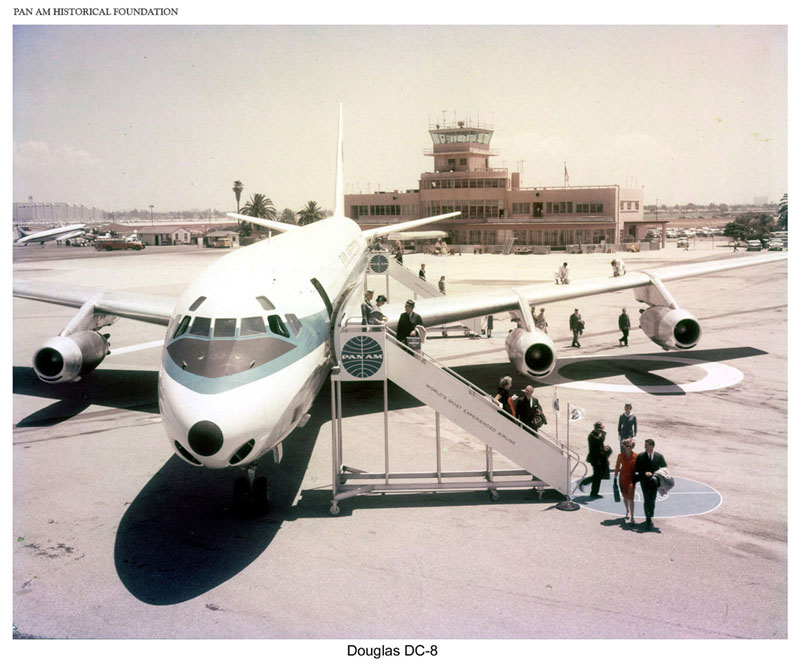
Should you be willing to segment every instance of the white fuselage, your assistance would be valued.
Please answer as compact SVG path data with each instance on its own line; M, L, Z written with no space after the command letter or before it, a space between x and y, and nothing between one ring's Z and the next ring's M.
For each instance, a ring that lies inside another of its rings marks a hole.
M78 236L85 228L85 224L74 224L47 230L29 234L19 238L15 243L24 245L35 242L43 243L47 241L56 240L63 240Z
M235 251L220 259L193 281L178 300L167 333L159 375L159 404L167 436L181 457L194 464L215 468L248 465L279 444L296 426L311 405L330 368L330 313L318 287L322 288L333 306L345 290L363 280L366 244L359 228L350 218L336 218L317 222Z

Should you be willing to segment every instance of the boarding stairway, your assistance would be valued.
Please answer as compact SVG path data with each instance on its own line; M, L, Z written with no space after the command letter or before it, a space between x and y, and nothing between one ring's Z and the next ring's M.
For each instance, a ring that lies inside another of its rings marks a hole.
M490 395L425 353L412 350L400 343L385 329L379 326L361 326L355 318L340 328L338 336L342 367L355 371L356 377L351 376L337 365L330 379L334 387L332 395L333 433L333 470L334 476L332 514L338 513L338 501L361 494L397 490L437 491L445 489L488 490L495 500L498 488L551 488L569 498L576 469L582 466L584 475L587 468L578 454L540 429L537 434L495 405ZM384 473L369 473L344 465L342 456L341 421L341 381L384 380L385 466ZM437 472L433 473L389 473L389 444L387 379L436 411ZM440 414L487 446L487 470L477 472L443 472L441 468L441 449L439 437L439 420ZM491 452L498 452L524 470L494 471ZM364 353L362 366L353 353L359 346ZM435 480L434 484L410 483L425 477ZM349 485L348 480L366 480L367 484ZM392 483L393 479L403 479L403 484ZM459 481L443 482L448 476Z
M410 355L409 350L392 337L387 335L386 344L388 378L400 387L485 444L524 469L537 479L566 496L569 492L572 466L581 460L573 451L570 455L571 465L567 464L568 448L558 443L541 429L536 433L497 407L487 393L431 357L417 350Z
M389 298L389 278L393 279L412 291L414 300L421 296L425 298L438 297L443 295L439 290L437 284L421 279L418 274L406 267L395 259L390 253L382 251L372 253L367 266L367 275L384 275L386 279L385 295ZM464 319L461 326L449 325L436 326L431 329L439 331L446 335L448 331L463 331L478 334L481 330L482 318Z

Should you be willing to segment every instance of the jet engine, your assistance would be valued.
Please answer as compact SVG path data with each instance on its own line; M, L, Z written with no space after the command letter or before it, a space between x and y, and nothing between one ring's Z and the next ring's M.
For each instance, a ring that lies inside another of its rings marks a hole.
M505 343L506 351L509 359L520 373L531 376L538 377L546 376L554 369L557 358L552 340L544 333L538 330L529 331L524 328L516 328L509 333Z
M640 326L643 332L654 342L666 350L683 350L692 348L700 341L701 327L697 320L686 310L660 306L652 306L640 314Z
M33 363L34 371L41 380L48 383L61 383L69 381L75 381L85 374L96 368L109 352L109 345L106 337L95 331L80 331L68 336L57 336L50 339L34 354Z

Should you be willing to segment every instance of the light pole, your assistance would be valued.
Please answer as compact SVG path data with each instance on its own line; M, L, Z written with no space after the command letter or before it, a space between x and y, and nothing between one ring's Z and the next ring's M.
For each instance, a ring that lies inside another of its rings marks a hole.
M153 209L154 205L150 204L149 207L151 211L151 226L155 225L154 224L153 219Z

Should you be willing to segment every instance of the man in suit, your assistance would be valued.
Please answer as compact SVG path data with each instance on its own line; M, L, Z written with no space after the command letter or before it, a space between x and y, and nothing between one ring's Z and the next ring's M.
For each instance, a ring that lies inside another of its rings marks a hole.
M406 346L408 336L417 335L416 327L424 325L421 317L412 310L414 310L415 302L409 299L405 304L405 312L399 317L396 334L399 342Z
M655 443L653 439L645 439L645 451L636 457L633 481L640 483L644 500L644 511L646 519L645 524L647 529L653 528L652 518L654 514L655 503L658 487L658 478L653 475L658 469L668 467L662 454L654 451Z
M525 387L522 396L518 397L515 404L515 415L518 420L536 432L538 427L534 424L534 417L537 413L541 415L542 421L542 425L547 423L539 401L533 395L534 391L533 387L529 385Z
M576 308L570 317L569 322L569 327L573 334L573 339L571 345L573 347L580 347L579 338L583 331L584 327L584 323L578 309Z
M590 498L602 497L599 493L602 480L609 478L610 470L608 458L611 449L607 449L605 443L606 434L603 422L595 422L593 431L588 435L588 444L589 452L586 460L592 466L593 474L580 481L579 488L582 492L586 483L591 482Z
M374 308L371 302L374 294L372 290L367 290L365 293L365 298L361 305L362 325L367 325L370 321L370 317Z
M629 331L631 326L629 317L626 312L626 308L622 308L622 311L618 318L618 326L622 333L622 337L619 340L620 346L628 346L628 339Z

